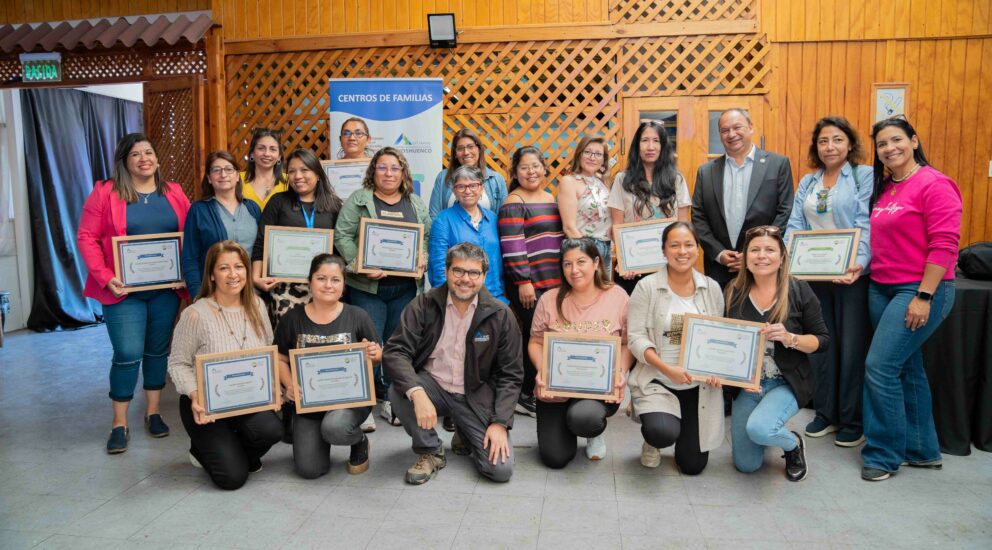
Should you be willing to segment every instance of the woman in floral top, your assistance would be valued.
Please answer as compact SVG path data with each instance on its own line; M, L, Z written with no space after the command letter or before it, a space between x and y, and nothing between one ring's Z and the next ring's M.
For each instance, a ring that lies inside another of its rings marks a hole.
M610 273L612 264L611 245L611 234L612 222L607 202L611 190L603 181L609 156L608 149L604 138L596 136L584 136L577 145L571 163L570 174L562 178L559 185L558 204L565 237L574 238L588 237L594 241L603 259L607 272Z

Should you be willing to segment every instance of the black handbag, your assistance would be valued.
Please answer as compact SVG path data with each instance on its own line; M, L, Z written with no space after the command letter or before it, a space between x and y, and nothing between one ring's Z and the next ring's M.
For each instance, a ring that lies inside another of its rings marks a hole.
M968 279L992 280L992 242L987 241L972 244L966 247L959 252L958 266L961 271Z

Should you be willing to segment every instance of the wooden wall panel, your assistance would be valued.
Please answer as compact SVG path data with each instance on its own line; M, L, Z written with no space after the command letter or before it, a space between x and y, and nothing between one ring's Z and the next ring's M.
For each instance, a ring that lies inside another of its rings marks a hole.
M954 179L961 190L965 206L962 224L962 245L979 240L992 240L992 178L988 177L989 162L992 158L992 111L982 104L992 97L992 38L784 43L773 44L774 74L765 114L767 148L790 156L797 180L809 170L806 159L812 127L820 117L832 114L843 115L854 123L865 142L869 164L872 157L869 137L872 84L876 82L910 82L909 119L919 133L928 158L934 166Z
M95 0L0 0L0 24L69 20L74 19L165 13L187 11L210 10L212 0L144 0L140 2Z

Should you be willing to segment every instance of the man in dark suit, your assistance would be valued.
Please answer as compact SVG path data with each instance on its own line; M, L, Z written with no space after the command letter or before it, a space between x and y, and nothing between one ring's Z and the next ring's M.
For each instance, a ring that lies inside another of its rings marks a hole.
M692 203L692 223L699 233L704 253L704 272L724 287L742 269L740 248L747 230L755 226L774 225L784 232L791 213L794 193L791 166L788 158L759 149L752 144L753 126L747 111L735 108L725 111L719 119L720 138L727 154L698 167Z

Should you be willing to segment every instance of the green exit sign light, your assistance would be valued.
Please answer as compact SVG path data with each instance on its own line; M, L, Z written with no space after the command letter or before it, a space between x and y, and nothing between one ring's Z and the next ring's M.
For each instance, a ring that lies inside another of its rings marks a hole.
M20 54L20 59L22 67L22 82L27 83L50 82L61 82L62 78L61 53L36 53L34 54Z

